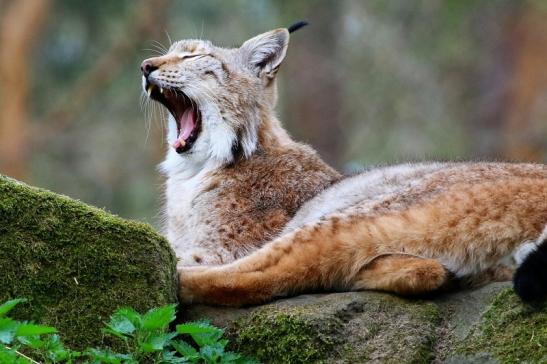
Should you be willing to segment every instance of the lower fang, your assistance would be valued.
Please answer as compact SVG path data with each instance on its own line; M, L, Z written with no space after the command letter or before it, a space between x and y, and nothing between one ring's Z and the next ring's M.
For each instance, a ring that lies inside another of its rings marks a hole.
M172 147L176 149L178 151L180 149L184 148L186 144L186 142L182 137L177 139L172 143Z

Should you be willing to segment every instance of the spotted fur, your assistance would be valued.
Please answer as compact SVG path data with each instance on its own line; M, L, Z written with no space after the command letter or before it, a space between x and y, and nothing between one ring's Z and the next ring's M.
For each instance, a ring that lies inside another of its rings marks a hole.
M276 100L275 77L286 52L289 36L286 29L278 29L250 39L239 48L223 49L204 41L190 40L175 43L166 55L152 59L159 68L150 76L183 92L196 102L203 116L203 129L192 149L181 155L170 149L161 169L167 175L166 190L167 236L179 257L180 297L182 301L237 305L265 302L276 297L320 290L349 290L378 289L407 295L427 292L444 287L452 277L484 282L512 275L510 264L523 263L518 281L522 289L536 296L547 293L547 284L530 286L530 274L543 266L545 248L536 248L534 244L547 222L547 166L542 164L478 163L434 163L408 164L375 169L345 179L322 161L311 148L291 140L273 113Z
M273 110L276 102L275 75L284 56L288 45L288 30L277 29L246 41L239 49L226 49L213 46L210 42L198 40L185 40L174 43L165 55L146 60L157 69L149 75L149 80L162 87L178 89L192 99L201 112L203 129L189 152L179 154L170 146L165 160L159 168L166 176L165 232L179 259L179 266L227 263L250 253L278 235L302 204L341 178L340 174L324 163L310 147L292 140L275 117ZM169 145L178 135L175 120L169 115L167 141Z

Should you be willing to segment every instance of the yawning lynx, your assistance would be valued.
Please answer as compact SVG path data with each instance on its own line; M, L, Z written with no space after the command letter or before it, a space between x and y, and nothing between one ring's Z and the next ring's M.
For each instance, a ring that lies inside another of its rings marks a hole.
M543 164L465 163L436 163L408 164L371 170L346 179L324 163L311 148L291 140L275 116L276 92L276 74L286 54L289 38L288 29L277 29L249 39L240 48L224 49L202 40L185 40L174 43L165 55L148 59L142 63L143 87L151 98L163 104L169 110L167 158L160 167L166 175L166 234L179 259L180 297L182 301L235 305L265 302L276 297L318 290L356 290L373 289L405 294L416 294L439 289L453 277L500 279L506 277L506 263L519 265L514 279L516 292L525 300L543 299L547 294L547 236L540 234L547 222L547 166Z

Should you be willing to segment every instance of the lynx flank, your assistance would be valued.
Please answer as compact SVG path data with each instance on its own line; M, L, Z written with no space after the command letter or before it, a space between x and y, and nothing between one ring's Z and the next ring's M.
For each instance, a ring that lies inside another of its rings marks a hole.
M436 163L408 164L376 169L346 179L323 162L311 148L291 139L275 116L276 74L286 54L289 38L288 29L277 29L247 40L240 48L224 49L202 40L185 40L174 43L165 55L148 59L142 63L143 86L150 98L163 104L169 110L167 158L160 166L166 177L166 234L179 259L180 299L184 302L201 302L230 305L263 303L277 297L321 290L382 290L405 295L418 294L443 288L453 277L479 281L509 279L513 272L511 267L518 266L514 278L515 290L526 301L544 300L547 293L547 232L541 233L547 223L547 166L543 164L469 163Z

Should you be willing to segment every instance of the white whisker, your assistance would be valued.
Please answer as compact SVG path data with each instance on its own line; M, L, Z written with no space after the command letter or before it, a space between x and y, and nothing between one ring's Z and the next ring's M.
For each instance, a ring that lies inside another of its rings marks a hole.
M173 44L172 40L167 30L168 29L164 29L164 31L168 39L169 43L169 47L170 49Z
M154 55L158 55L160 56L165 54L165 52L158 49L149 48L145 48L141 50L150 52Z
M165 53L169 52L168 51L168 48L160 42L156 40L153 40L151 44L159 49L160 49Z

